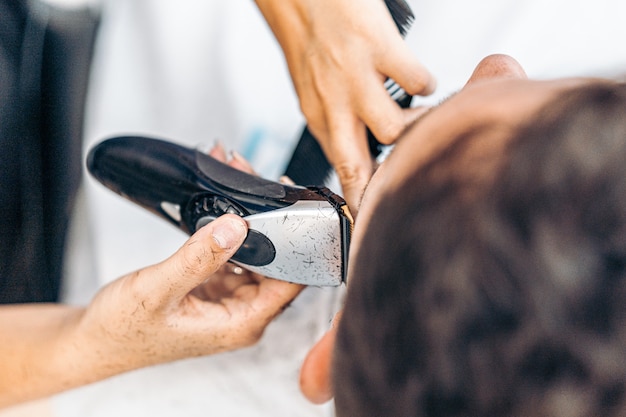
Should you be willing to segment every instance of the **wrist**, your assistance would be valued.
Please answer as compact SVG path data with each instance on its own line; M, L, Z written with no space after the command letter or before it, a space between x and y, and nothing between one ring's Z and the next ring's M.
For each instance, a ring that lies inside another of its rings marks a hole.
M130 365L127 354L122 343L107 330L107 323L94 318L91 304L90 307L73 309L66 317L59 329L57 338L52 348L54 361L51 362L51 374L56 375L59 392L97 382L139 367Z
M299 0L254 0L257 6L277 40L283 49L288 48L290 40L294 41L305 38L306 34L301 32L307 27L306 22L310 14L306 8L306 2Z
M3 342L0 347L0 408L21 402L41 398L71 388L80 384L73 372L67 373L68 359L72 362L80 361L80 358L67 358L67 343L72 339L68 337L82 309L56 304L29 304L27 305L3 306L0 310L0 332L3 336Z

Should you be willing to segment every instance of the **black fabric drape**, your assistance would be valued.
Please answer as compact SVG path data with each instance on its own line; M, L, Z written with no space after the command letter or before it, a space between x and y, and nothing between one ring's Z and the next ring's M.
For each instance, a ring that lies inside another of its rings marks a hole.
M89 67L97 25L97 18L87 10L59 10L43 4L11 0L0 0L0 303L37 302L58 301L67 228L81 172L81 149L83 114Z

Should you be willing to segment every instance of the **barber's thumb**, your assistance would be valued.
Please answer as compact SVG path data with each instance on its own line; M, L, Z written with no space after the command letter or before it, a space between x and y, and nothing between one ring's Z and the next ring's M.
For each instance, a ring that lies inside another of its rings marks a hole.
M227 214L218 218L199 230L198 233L210 233L217 246L216 250L226 253L234 253L243 242L247 234L247 224L241 217L231 214Z
M164 263L162 273L170 275L167 279L170 283L170 293L176 293L181 296L185 295L208 278L230 259L244 241L247 234L247 224L242 218L236 215L228 214L219 217L198 230L188 240L177 252Z

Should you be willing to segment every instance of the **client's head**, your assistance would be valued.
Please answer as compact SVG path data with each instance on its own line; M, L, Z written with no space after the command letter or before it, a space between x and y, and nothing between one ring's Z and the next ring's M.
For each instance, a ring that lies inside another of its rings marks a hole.
M345 308L337 332L332 371L338 416L605 416L626 412L626 302L626 123L626 86L599 80L528 81L521 70L515 76L481 77L490 71L478 67L466 88L428 114L408 130L386 162L377 170L363 199L355 231ZM505 66L517 64L506 57L490 57Z

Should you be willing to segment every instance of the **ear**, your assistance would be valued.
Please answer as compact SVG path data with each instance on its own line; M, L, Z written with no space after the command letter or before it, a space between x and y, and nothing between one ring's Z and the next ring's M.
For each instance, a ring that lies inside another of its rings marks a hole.
M333 395L331 379L331 373L332 355L334 347L337 328L337 317L333 326L313 347L309 352L303 363L300 373L300 388L305 397L314 404L321 404L332 399Z

